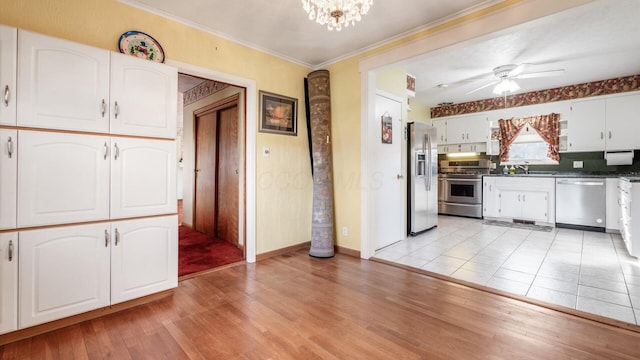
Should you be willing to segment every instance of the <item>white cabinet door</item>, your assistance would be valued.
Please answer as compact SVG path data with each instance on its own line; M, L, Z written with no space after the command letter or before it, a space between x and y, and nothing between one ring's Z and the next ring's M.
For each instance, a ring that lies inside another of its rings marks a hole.
M483 179L483 217L499 217L499 203L498 190L495 185L495 178L486 176Z
M518 219L521 218L522 212L521 195L521 191L517 190L505 189L500 189L499 197L500 205L499 211L500 217L513 219L514 218Z
M17 186L16 182L17 176L17 130L0 129L0 229L9 229L16 228L16 206Z
M20 276L19 289L19 327L23 328L110 305L110 265L109 224L84 225L34 230L20 232L19 272Z
M18 108L17 121L18 125L33 127L100 132L109 132L109 51L21 30L18 33Z
M10 233L0 233L0 334L12 331L17 330L18 326L18 260L19 244L17 231Z
M16 86L17 52L17 29L0 25L0 92L1 96L0 111L0 124L5 125L16 125Z
M489 123L487 117L483 115L474 115L468 116L450 118L446 120L447 128L448 143L459 143L463 144L468 143L476 143L485 142L488 140L489 130Z
M174 141L164 140L121 138L112 138L111 195L111 218L116 219L140 216L169 214L177 212L176 169L176 150Z
M437 135L437 140L438 145L443 145L448 143L447 138L447 129L446 120L442 119L435 119L431 122L436 129Z
M136 135L154 137L175 138L176 134L177 114L177 69L166 65L112 52L111 61L111 133L116 134Z
M618 185L619 181L618 178L606 178L606 216L605 225L607 230L620 230L620 221L621 217L620 204L620 193Z
M548 197L547 192L535 191L523 191L521 195L522 213L522 219L544 222L548 222Z
M19 227L72 223L95 220L109 219L109 159L108 154L109 138L105 136L84 135L20 130L18 134L19 138L18 149L20 160L18 173L17 223Z
M568 126L568 151L574 152L597 151L604 151L606 142L605 137L605 99L597 99L595 100L588 100L573 102L571 106L571 117Z
M640 136L638 136L638 121L640 117L640 94L635 94L608 98L606 102L606 126L607 130L606 139L606 146L607 150L625 150L640 149Z
M114 304L176 287L178 270L177 266L178 250L177 215L172 216L112 222L112 235L113 239L111 275L111 302Z

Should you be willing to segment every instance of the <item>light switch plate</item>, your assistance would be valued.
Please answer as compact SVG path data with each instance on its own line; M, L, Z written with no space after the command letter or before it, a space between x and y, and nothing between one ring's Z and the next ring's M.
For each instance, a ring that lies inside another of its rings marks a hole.
M583 161L573 161L573 168L583 168Z

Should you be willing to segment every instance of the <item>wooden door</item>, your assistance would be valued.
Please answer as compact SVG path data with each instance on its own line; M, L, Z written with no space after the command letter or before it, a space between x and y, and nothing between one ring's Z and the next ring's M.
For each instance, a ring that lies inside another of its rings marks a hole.
M239 210L238 203L239 189L238 185L239 167L239 160L238 137L239 128L238 123L238 107L236 103L233 106L219 111L218 120L218 154L217 169L216 222L216 237L217 237L238 246L238 238Z
M195 230L211 236L215 236L215 225L216 165L216 157L217 111L210 111L196 114L195 125L195 144L196 150L194 215L194 226Z

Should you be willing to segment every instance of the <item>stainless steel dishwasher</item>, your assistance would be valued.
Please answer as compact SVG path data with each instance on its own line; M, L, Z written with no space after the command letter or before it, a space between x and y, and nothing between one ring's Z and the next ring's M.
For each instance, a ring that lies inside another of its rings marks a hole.
M561 227L599 231L605 232L606 222L606 182L604 178L556 178L556 226Z

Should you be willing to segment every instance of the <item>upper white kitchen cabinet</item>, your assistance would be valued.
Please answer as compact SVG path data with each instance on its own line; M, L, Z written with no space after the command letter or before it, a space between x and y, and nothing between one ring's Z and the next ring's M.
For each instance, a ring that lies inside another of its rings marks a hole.
M18 156L17 139L17 131L9 129L0 129L0 229L12 229L16 228L16 205L17 183L17 160Z
M486 115L474 115L472 116L468 116L449 118L447 121L447 133L448 143L474 143L485 142L488 140L489 130L489 123Z
M121 138L113 137L111 141L111 156L112 160L111 171L111 218L116 219L140 216L168 214L177 212L176 159L175 141L150 139Z
M568 151L576 152L593 151L610 151L640 149L640 139L637 135L637 124L633 119L638 117L640 110L640 93L636 93L610 96L573 102L571 106L571 117L568 127Z
M444 119L436 119L432 120L432 125L436 128L437 142L438 145L447 144L447 133L446 120Z
M114 304L176 287L178 270L177 266L178 252L177 215L133 220L118 221L111 224L112 232L111 295L111 303Z
M574 152L603 151L606 145L605 134L606 99L589 99L591 100L576 101L571 104L571 119L568 125L568 151Z
M18 259L19 245L17 232L11 232L9 233L0 233L0 334L12 331L17 330L18 326Z
M624 95L607 98L606 103L606 126L607 130L606 137L606 148L611 151L622 150L640 149L640 136L638 136L638 119L640 116L640 92L628 95Z
M0 89L1 93L0 114L0 124L5 125L16 125L16 71L17 67L16 63L17 59L17 29L0 25Z
M17 227L25 227L109 219L110 141L108 136L85 135L77 134L20 130L18 149L20 156L17 181L18 192L17 203ZM147 167L142 165L141 172Z
M111 134L120 134L167 138L175 138L176 134L177 98L177 69L166 65L141 59L118 53L111 53Z
M109 129L109 51L26 31L20 30L18 34L18 95L17 124L22 126L108 133Z
M111 243L110 224L105 223L33 230L20 232L19 272L20 276L19 291L19 326L22 328L50 321L106 306L110 304L110 259Z

